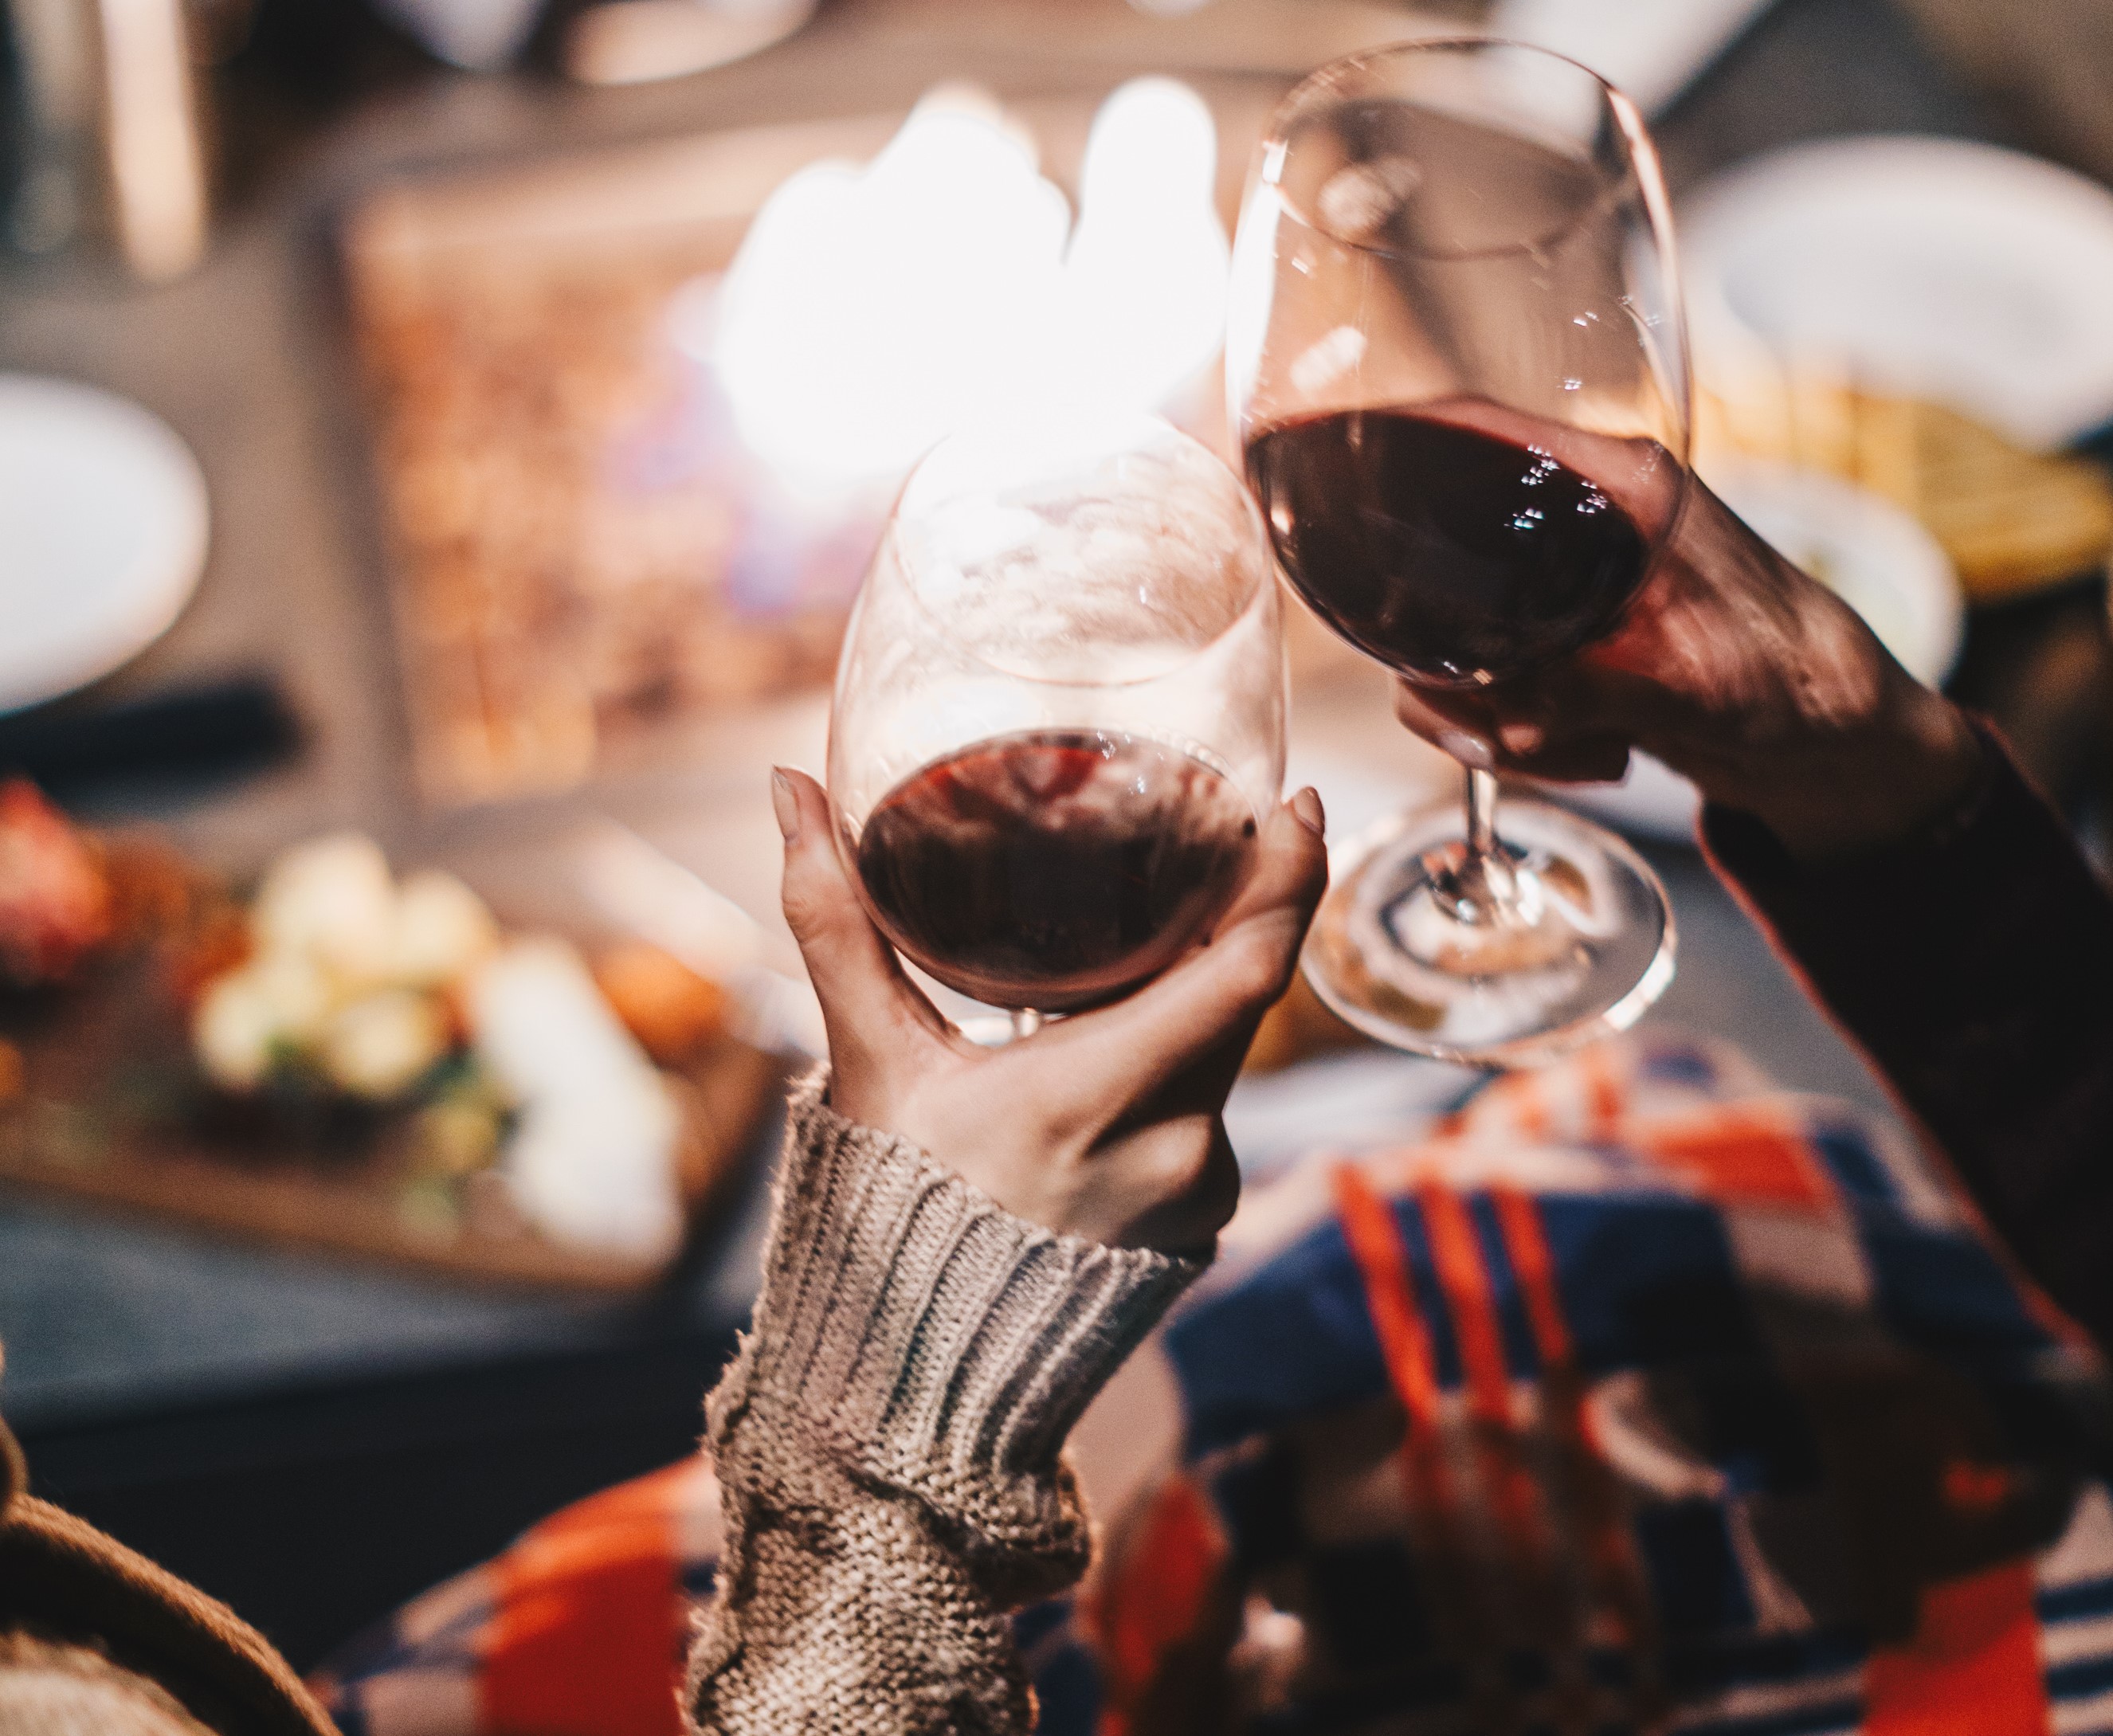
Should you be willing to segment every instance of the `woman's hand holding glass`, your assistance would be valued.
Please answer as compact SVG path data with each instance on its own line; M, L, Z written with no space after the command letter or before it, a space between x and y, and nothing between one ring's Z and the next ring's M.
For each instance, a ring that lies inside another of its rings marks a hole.
M1841 856L1905 837L1959 803L1981 762L1978 743L1957 709L1903 671L1860 617L1831 591L1779 555L1698 481L1653 576L1614 633L1570 659L1527 677L1471 691L1398 686L1397 713L1411 728L1455 756L1490 769L1559 781L1618 780L1632 747L1648 752L1692 780L1710 801L1759 817L1796 858Z
M1239 1182L1220 1114L1259 1019L1287 987L1326 874L1321 803L1309 789L1271 812L1260 827L1254 869L1208 944L1126 999L1051 1023L1029 1040L987 1049L968 1041L911 980L869 917L834 841L828 798L811 778L787 771L777 775L773 794L786 840L784 907L824 1012L833 1068L831 1104L843 1116L911 1141L1016 1215L1091 1241L1184 1251L1205 1246L1232 1212Z
M826 1011L838 1112L914 1141L1020 1216L1093 1240L1186 1250L1207 1242L1232 1209L1238 1176L1218 1115L1261 1014L1283 991L1326 877L1317 798L1280 808L1286 686L1278 593L1262 524L1241 482L1209 450L1155 418L1067 419L1057 416L953 435L919 465L892 513L846 635L832 713L828 791L785 773L776 792L788 841L787 910ZM994 1052L967 1040L910 977L904 959L952 991L1012 1014L1014 1042Z

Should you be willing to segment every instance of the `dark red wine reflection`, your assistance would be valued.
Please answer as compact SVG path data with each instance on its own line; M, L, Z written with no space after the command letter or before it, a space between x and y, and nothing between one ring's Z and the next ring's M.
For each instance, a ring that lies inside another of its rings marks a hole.
M1048 1011L1073 1010L1115 999L1162 971L1203 936L1228 906L1247 875L1256 849L1257 821L1245 799L1225 774L1175 747L1126 734L1084 730L1024 732L983 740L919 770L885 796L869 817L856 845L857 868L882 928L904 954L949 986L989 1005Z
M1505 679L1572 654L1612 628L1646 575L1652 547L1643 531L1592 481L1545 450L1446 418L1441 411L1378 408L1316 414L1268 428L1249 440L1246 462L1282 565L1299 594L1346 640L1412 680L1445 685ZM1672 458L1654 442L1626 442L1639 476L1675 476Z

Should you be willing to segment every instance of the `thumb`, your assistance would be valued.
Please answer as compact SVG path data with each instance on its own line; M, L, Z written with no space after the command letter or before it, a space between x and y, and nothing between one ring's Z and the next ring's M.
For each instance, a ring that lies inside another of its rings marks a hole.
M824 790L805 773L779 768L772 773L772 801L786 849L781 897L784 914L803 957L827 1023L833 1055L843 1055L847 1040L869 1039L894 1025L906 1013L929 1027L944 1023L904 974L892 949L874 927L859 900L837 846L834 819Z

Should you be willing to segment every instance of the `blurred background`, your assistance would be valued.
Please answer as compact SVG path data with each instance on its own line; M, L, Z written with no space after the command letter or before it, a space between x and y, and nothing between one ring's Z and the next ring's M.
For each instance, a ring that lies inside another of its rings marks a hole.
M769 764L819 766L837 640L881 517L907 465L946 429L1058 371L1226 446L1216 363L1230 232L1253 148L1276 98L1323 60L1408 36L1487 30L1560 48L1632 91L1653 120L1677 209L1699 386L1697 467L1765 535L1844 593L1916 675L1991 713L2102 859L2113 850L2113 677L2105 568L2113 540L2113 10L2072 0L6 0L0 167L0 1395L45 1491L237 1605L300 1663L567 1499L680 1454L749 1295L776 1091L815 1023L775 904ZM1692 791L1647 764L1577 799L1636 835L1670 886L1684 936L1680 979L1656 1017L1730 1037L1790 1086L1884 1099L1714 884L1689 844ZM1471 1081L1440 1065L1358 1052L1307 1004L1275 1019L1233 1113L1243 1162L1266 1166L1317 1125L1382 1127L1454 1100ZM1450 776L1391 724L1377 669L1297 626L1291 768L1349 828Z

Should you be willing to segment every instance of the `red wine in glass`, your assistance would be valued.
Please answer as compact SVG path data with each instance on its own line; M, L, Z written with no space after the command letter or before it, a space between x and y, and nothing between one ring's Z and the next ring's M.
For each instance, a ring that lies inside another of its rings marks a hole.
M1572 654L1613 628L1646 575L1653 542L1595 483L1541 448L1477 428L1430 407L1327 412L1285 421L1249 437L1246 462L1281 563L1297 590L1340 636L1412 681L1448 686L1509 678ZM1638 470L1653 469L1663 450L1636 442Z
M1144 737L1094 729L1019 732L975 743L916 771L883 797L867 818L856 844L856 863L872 908L888 937L903 953L948 986L987 1004L1043 1012L1074 1010L1116 999L1166 968L1209 931L1244 881L1256 848L1256 817L1232 780L1196 755Z

